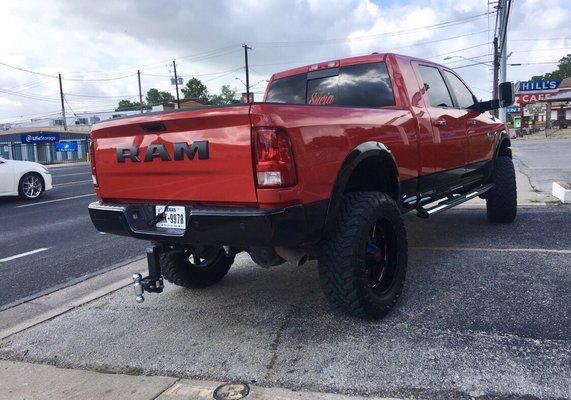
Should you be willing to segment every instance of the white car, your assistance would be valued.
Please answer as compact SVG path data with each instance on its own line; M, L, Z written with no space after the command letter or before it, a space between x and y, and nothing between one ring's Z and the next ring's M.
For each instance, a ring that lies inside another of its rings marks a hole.
M0 196L19 196L24 199L37 199L44 191L52 189L52 178L48 169L42 165L38 163L27 161L9 160L0 157Z

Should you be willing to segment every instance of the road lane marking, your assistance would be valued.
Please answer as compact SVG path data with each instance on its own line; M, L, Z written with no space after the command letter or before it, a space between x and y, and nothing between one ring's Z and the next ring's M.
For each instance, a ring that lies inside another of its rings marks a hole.
M0 263L9 261L23 257L41 252L45 251L49 249L49 247L47 248L41 248L30 251L12 256L1 259L0 258Z
M45 204L64 201L69 200L86 197L93 196L97 195L94 193L90 193L92 194L87 194L69 197L65 198L50 200L46 201L27 204L16 206L16 208L21 208L28 207Z
M62 175L57 174L53 174L51 175L55 178L56 176L57 178L62 177L72 176L81 175L86 175L91 174L91 171L86 171L88 172L83 172L67 174L60 174Z
M519 252L542 253L550 253L567 254L571 254L571 250L561 249L554 249L532 248L477 248L455 247L410 247L410 249L415 250L425 250L448 251L463 251L486 252Z
M59 184L55 184L54 187L58 187L71 185L74 184L92 182L91 178L90 180L85 180L70 182L63 183Z

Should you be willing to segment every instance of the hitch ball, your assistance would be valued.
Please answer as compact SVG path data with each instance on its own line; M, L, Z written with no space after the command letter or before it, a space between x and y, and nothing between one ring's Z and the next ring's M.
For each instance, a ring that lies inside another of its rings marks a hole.
M133 287L135 294L137 303L141 303L144 302L144 295L143 297L144 289L141 281L142 279L142 275L137 273L132 275L133 282Z

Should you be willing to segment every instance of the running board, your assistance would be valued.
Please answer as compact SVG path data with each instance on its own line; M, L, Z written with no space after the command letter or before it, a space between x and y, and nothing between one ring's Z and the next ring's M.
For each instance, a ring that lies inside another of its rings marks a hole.
M447 199L430 208L426 209L421 206L417 207L417 216L421 218L428 218L432 215L436 214L449 209L465 202L477 196L479 196L494 188L494 184L490 183L482 186L466 194L450 198Z

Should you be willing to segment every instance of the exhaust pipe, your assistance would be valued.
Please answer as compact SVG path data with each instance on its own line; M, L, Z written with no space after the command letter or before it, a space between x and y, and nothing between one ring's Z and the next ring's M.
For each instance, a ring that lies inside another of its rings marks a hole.
M295 266L300 266L304 264L308 259L306 252L301 250L285 247L274 247L277 254L291 264Z

